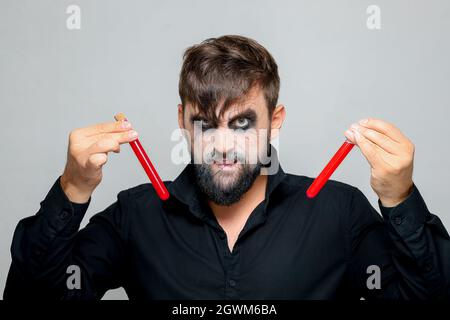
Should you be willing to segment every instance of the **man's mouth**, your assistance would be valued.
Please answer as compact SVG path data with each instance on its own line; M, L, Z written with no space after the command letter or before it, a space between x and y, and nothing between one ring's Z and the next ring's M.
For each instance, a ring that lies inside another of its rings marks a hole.
M221 170L230 170L234 169L237 165L237 161L236 159L234 160L233 160L214 161L213 164L213 165L217 167Z

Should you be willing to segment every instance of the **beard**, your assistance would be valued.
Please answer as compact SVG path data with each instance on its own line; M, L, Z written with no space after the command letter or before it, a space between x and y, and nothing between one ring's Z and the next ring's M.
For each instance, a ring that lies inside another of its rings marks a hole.
M221 169L214 172L209 164L194 164L196 181L201 192L210 200L219 205L229 206L239 201L242 197L251 187L256 179L260 175L261 167L259 163L254 165L244 164L239 164L234 173L223 172Z
M259 161L255 164L245 164L244 161L240 163L236 161L240 155L234 155L235 162L233 170L222 170L214 164L203 163L201 164L194 164L194 171L197 185L202 193L210 200L219 205L229 206L239 201L242 197L251 187L256 179L260 174L262 165Z

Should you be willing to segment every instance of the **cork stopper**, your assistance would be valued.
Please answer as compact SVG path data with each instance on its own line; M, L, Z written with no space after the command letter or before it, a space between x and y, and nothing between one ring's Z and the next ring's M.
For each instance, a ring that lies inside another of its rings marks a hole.
M119 114L114 115L115 120L118 121L127 121L127 120L126 116L122 113L117 113Z

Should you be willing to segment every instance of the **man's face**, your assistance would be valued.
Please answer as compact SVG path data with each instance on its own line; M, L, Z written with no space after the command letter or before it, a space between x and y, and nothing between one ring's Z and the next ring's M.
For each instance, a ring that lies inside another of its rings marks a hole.
M189 140L191 152L191 157L195 170L198 185L203 193L211 200L220 205L230 205L240 200L242 196L251 186L260 173L261 165L261 159L267 158L267 150L270 139L270 131L271 121L265 99L262 91L255 87L250 91L242 102L232 106L218 119L217 123L213 123L198 112L194 106L187 104L182 115L182 127L189 132ZM219 116L219 107L215 114Z

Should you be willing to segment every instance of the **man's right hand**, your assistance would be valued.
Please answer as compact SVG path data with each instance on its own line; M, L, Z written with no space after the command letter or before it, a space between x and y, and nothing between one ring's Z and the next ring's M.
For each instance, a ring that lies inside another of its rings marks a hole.
M127 121L116 121L114 122L108 122L74 130L70 133L66 166L60 179L61 187L68 198L71 202L80 203L86 203L89 199L95 189L101 181L102 177L102 167L107 162L108 152L112 151L116 153L120 153L120 145L137 139L137 132L133 130L131 124Z

